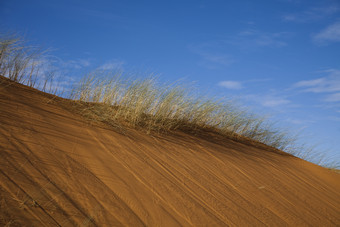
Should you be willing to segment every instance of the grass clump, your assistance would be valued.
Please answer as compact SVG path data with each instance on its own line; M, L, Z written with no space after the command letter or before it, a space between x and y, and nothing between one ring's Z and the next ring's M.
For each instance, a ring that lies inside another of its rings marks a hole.
M23 39L13 35L0 35L0 74L7 77L12 80L32 87L36 86L37 77L42 67L41 66L42 63L41 58L44 52L34 47L26 45Z
M266 119L257 116L237 106L230 101L224 101L195 94L193 88L177 83L169 84L160 84L155 77L148 77L143 79L126 76L120 72L109 74L102 71L98 71L90 73L86 76L77 84L74 87L70 98L74 100L78 100L82 107L83 114L97 120L112 124L119 122L124 122L131 126L144 128L148 131L166 131L180 129L188 130L193 132L201 129L210 128L217 129L220 133L231 137L244 136L277 148L282 150L287 149L292 141L288 138L288 134L276 129L271 125L267 123Z
M61 95L64 92L59 90L59 81L56 81L56 71L52 69L45 51L36 47L27 45L24 39L14 34L0 34L0 75L8 78L13 81L38 89L42 91L56 95L57 94Z

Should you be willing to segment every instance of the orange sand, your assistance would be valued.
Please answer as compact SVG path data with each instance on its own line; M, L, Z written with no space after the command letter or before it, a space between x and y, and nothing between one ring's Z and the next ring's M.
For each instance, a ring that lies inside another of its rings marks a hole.
M90 124L81 117L62 107L58 98L51 100L52 96L16 83L11 83L6 79L0 78L0 225L21 226L250 226L288 226L340 226L340 174L268 147L255 146L226 139L222 141L212 138L215 135L193 136L180 132L170 135L150 135L129 128L119 132L100 125Z

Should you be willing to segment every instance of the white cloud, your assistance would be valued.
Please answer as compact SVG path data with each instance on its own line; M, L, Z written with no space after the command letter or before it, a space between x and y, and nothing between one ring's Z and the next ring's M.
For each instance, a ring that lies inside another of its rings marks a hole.
M54 58L54 63L61 67L61 68L68 69L81 69L87 67L91 65L91 61L88 59L81 59L71 60L65 61L59 58L55 57Z
M306 80L297 82L294 86L297 87L310 87L319 86L325 82L325 79L323 78L318 78L320 79L310 80Z
M289 118L288 118L287 119L283 119L287 122L297 125L307 125L312 123L316 123L315 122L314 120L306 119Z
M289 22L297 22L302 23L311 22L315 21L320 20L326 17L334 14L338 12L340 7L333 5L332 6L322 7L311 8L301 12L293 14L287 14L282 17L283 20Z
M245 98L261 105L265 107L272 107L270 108L286 105L291 103L291 101L284 97L273 94L267 94L263 95L248 95L243 97Z
M195 45L193 44L188 46L188 49L195 54L199 55L201 57L200 64L200 65L213 69L217 67L215 66L228 66L234 63L234 59L229 55L222 53L221 49L224 49L222 48L216 48L221 46L219 45L222 45L218 42L212 42L214 41L211 42L203 43Z
M296 21L297 20L297 16L296 15L288 14L289 15L284 15L282 19L285 21Z
M327 102L340 102L340 93L335 93L333 94L332 94L326 97L325 100Z
M229 66L235 62L235 57L227 54L231 47L235 47L248 52L250 50L256 50L259 48L277 48L282 47L287 45L286 39L289 39L293 33L287 32L273 32L275 33L258 31L258 30L249 29L240 32L228 38L217 40L212 40L207 42L195 44L188 45L188 49L192 52L200 56L201 58L200 64L206 67L211 68L216 68L216 66Z
M290 101L284 98L279 97L275 97L267 96L268 97L263 97L262 101L261 99L260 102L261 104L266 107L275 107L287 104L291 103L290 102Z
M237 43L243 46L247 46L252 45L250 46L271 47L280 47L285 46L288 44L283 40L291 36L291 33L285 32L279 32L273 33L263 32L256 30L246 30L241 32L240 32L236 38L233 42Z
M327 73L328 75L317 79L300 81L294 84L293 88L297 89L301 89L301 92L306 92L319 94L323 94L326 95L322 98L319 99L324 102L325 106L322 107L326 108L335 108L331 106L329 107L329 103L334 103L337 105L340 101L340 70L332 69L331 69L329 70L322 71L322 73Z
M218 83L219 86L229 89L238 90L243 88L243 86L241 82L235 81L222 81Z
M104 70L108 70L121 69L122 67L125 63L124 61L118 60L117 59L113 59L113 60L107 62L99 67L99 69Z
M330 119L328 120L337 121L335 122L340 122L340 117L332 116L328 118Z
M332 70L329 70L323 71L329 74L328 76L319 78L317 79L300 81L294 84L293 87L296 88L302 88L304 92L323 93L325 93L340 92L340 70L330 69Z
M90 66L91 64L89 59L78 59L78 62L81 66L86 67Z
M313 36L314 41L319 42L317 43L334 42L340 42L340 22L333 23L335 24L330 25L326 28L317 34Z
M209 62L226 66L231 65L234 61L231 57L224 54L220 54L206 53L200 53L200 54L204 59L205 60Z

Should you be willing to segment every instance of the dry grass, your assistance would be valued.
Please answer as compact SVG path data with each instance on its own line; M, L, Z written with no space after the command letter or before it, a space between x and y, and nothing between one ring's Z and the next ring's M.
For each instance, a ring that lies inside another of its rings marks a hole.
M160 84L155 77L138 78L118 72L113 73L98 70L87 75L73 86L70 99L75 100L77 111L83 115L93 120L100 121L113 126L120 126L122 123L129 126L144 129L148 132L154 131L163 132L180 129L184 129L193 133L205 128L213 128L229 138L233 137L244 136L248 138L268 145L319 164L328 165L321 157L323 153L318 153L296 143L298 137L276 127L266 118L253 114L249 111L238 106L233 102L199 95L191 86L184 85L179 82L171 84ZM0 40L0 74L5 76L14 81L54 94L60 94L53 71L47 71L42 61L44 52L36 48L27 46L21 38L9 35L1 35ZM339 164L332 162L330 166L339 166Z
M0 74L6 76L10 79L16 82L22 83L32 87L36 86L37 76L41 67L41 57L44 52L35 47L27 46L24 41L24 40L13 35L2 35L0 38Z
M70 98L79 101L77 108L82 108L82 113L91 118L114 125L120 122L126 123L130 126L147 129L148 132L153 131L166 131L180 129L186 129L190 131L194 131L199 129L212 128L216 129L221 133L229 137L233 137L241 135L277 148L282 150L288 149L292 141L288 134L276 129L265 119L255 115L237 106L230 101L225 101L202 96L196 94L192 87L176 83L170 85L158 83L154 77L150 77L143 79L123 76L125 75L118 72L110 74L102 71L97 71L91 73L83 78L79 83L75 85Z
M51 70L49 64L47 60L47 51L44 51L39 48L32 46L27 45L23 38L16 35L10 34L0 34L0 75L4 76L14 81L40 90L51 94L55 94L61 95L63 91L58 91L58 82L56 79L55 71Z

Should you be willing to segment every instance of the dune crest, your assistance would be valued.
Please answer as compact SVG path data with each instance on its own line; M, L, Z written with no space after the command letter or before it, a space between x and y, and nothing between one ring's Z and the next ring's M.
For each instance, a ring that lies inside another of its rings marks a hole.
M244 226L248 225L293 226L340 226L340 174L284 153L268 148L256 146L227 139L221 143L180 132L169 135L149 135L133 129L113 130L103 125L91 124L61 105L57 98L26 86L11 82L5 78L0 78L0 85L0 224L14 226Z

